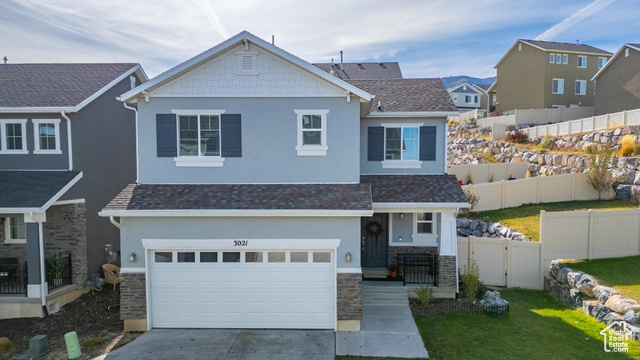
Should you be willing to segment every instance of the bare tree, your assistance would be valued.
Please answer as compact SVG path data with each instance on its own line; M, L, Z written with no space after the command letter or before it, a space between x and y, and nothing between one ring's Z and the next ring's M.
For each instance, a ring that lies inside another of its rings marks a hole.
M590 159L588 171L588 183L598 192L598 198L601 199L602 193L612 188L613 182L612 172L608 169L610 163L616 164L617 159L611 147L605 146L591 146L587 148Z

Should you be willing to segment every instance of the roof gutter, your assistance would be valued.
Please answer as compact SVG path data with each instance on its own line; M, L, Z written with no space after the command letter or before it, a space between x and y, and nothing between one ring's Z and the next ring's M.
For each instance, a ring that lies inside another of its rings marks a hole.
M235 210L217 209L205 209L201 210L189 209L182 210L178 209L169 209L165 210L104 210L99 212L99 216L104 217L213 217L211 216L220 217L352 217L373 216L373 209L369 210L270 210L248 209Z
M386 118L390 117L399 118L413 118L436 117L444 117L456 115L460 115L458 111L442 112L431 112L428 111L424 112L372 112L366 117L371 118Z
M67 134L68 150L67 148L68 154L68 163L69 167L68 170L71 171L73 170L73 164L72 143L72 136L71 123L70 118L66 115L65 110L61 111L61 115L67 122Z
M0 113L57 113L62 111L67 112L75 112L75 107L0 107Z

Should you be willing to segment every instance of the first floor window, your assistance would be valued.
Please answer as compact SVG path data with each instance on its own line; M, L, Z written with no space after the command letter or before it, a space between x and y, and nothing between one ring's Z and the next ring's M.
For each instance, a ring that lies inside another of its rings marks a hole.
M577 66L580 68L586 68L587 66L587 57L582 55L577 57Z
M5 242L11 243L22 242L26 242L26 226L24 221L24 217L10 217L5 220L6 221L5 230L6 231L5 238Z
M553 79L552 89L552 93L557 94L563 94L564 92L564 79Z
M434 213L417 213L416 216L417 230L417 234L434 234Z
M387 127L385 130L385 160L419 160L419 127Z
M179 116L179 156L220 156L220 121L218 115L190 115L186 116Z
M575 94L578 95L586 95L586 80L576 80L575 83Z

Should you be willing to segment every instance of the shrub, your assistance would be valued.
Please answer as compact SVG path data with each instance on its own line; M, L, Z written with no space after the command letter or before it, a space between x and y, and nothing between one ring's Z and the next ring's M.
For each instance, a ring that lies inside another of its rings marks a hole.
M624 135L621 141L621 145L620 156L629 156L633 155L636 149L635 138L633 135Z
M612 173L608 169L608 165L611 163L615 164L618 161L611 147L606 146L592 146L587 148L589 156L588 179L589 184L597 191L599 200L603 192L612 188L613 182Z
M417 296L418 300L423 307L427 307L433 300L434 299L433 290L431 287L427 287L424 285L419 285L421 286L414 290Z
M472 177L470 173L467 178L467 184L473 184L472 179Z
M471 303L475 301L477 297L478 291L480 289L479 272L479 268L477 263L475 260L471 259L467 265L465 265L461 277L465 289L467 300Z
M478 203L480 199L477 195L468 190L463 190L464 193L467 197L471 206L470 208L461 208L460 211L461 215L466 215L468 214L476 208Z
M86 348L90 348L102 345L106 343L106 339L103 337L96 337L94 338L90 338L82 339L81 342L81 346Z
M527 143L528 141L528 136L525 132L521 131L511 132L507 137L507 141L514 143Z
M456 121L452 119L450 119L447 123L448 126L452 126L456 124Z
M541 149L551 149L551 150L555 147L555 143L550 136L546 135L548 136L544 136L543 140L536 146Z
M13 351L14 347L13 343L6 337L1 337L0 340L0 354L4 354L9 353Z
M483 156L484 160L488 163L498 163L498 161L495 155L494 154L489 152L490 153L484 153Z

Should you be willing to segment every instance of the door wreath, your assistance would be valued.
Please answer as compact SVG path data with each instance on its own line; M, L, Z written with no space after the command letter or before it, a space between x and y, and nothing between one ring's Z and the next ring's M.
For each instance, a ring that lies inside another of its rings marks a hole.
M373 238L377 241L378 237L380 237L384 232L384 230L382 225L379 221L373 220L375 221L368 222L366 226L365 227L365 231L367 235Z

